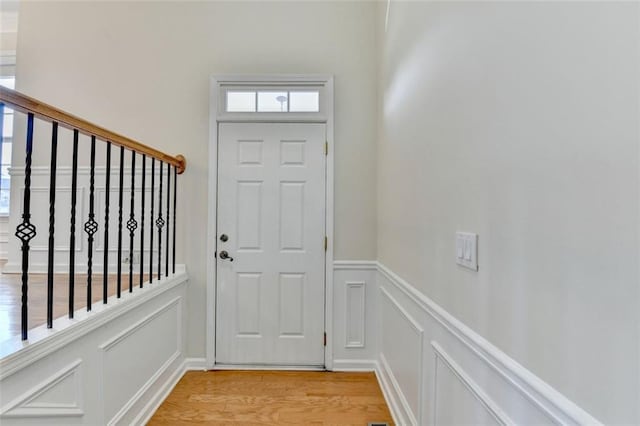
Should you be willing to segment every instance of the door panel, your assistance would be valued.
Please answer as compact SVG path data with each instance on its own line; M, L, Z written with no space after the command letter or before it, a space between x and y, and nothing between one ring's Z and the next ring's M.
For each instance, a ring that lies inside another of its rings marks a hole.
M325 124L261 123L220 123L219 128L217 278L216 341L216 362L228 364L306 365L324 365L324 315L325 255L324 248L325 226L325 185L326 157L324 153ZM222 259L220 254L224 249L232 259ZM225 243L219 239L222 234L229 236Z

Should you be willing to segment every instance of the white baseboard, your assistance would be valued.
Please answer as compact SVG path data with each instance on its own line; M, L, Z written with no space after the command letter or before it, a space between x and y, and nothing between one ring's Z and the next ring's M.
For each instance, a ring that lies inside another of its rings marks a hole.
M206 363L206 359L203 357L199 358L186 358L184 362L184 371L207 371Z
M334 359L332 371L343 372L374 372L377 367L377 362L374 360L340 359Z
M187 371L191 371L206 370L206 362L204 358L185 358L182 362L180 368L176 369L166 382L162 386L149 400L145 406L135 418L132 423L138 425L147 424L154 414L169 395Z
M380 361L376 365L376 376L380 385L380 389L382 389L382 393L393 418L393 422L398 425L413 425L417 424L411 411L405 408L406 401L402 392L385 359L384 355L380 354Z

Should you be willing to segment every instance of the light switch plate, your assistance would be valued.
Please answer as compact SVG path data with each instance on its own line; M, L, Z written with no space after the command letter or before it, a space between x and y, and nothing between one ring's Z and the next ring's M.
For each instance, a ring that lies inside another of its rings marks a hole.
M456 238L455 251L456 263L464 267L477 271L478 269L478 254L477 250L478 246L478 235L473 233L463 232L456 232Z

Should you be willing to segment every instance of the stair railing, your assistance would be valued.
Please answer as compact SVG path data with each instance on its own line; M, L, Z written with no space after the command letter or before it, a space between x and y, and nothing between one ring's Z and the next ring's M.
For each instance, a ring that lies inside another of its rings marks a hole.
M29 327L28 320L29 261L30 241L36 236L37 228L31 221L31 173L34 144L34 126L36 119L51 126L50 138L48 252L47 275L47 328L53 327L55 231L60 225L55 221L56 175L58 152L58 128L63 127L73 131L73 144L71 178L71 186L69 264L69 289L68 312L69 319L74 317L76 229L79 134L90 137L89 213L82 226L87 238L87 256L86 309L91 312L94 241L100 227L95 197L96 143L102 143L106 151L104 217L102 224L104 239L102 286L102 303L107 304L109 293L109 227L112 220L109 213L111 184L112 148L117 148L119 153L118 174L118 213L117 222L118 236L116 288L116 296L120 299L122 290L122 262L123 224L129 234L128 291L133 293L134 281L142 289L147 275L149 283L175 272L176 250L177 176L185 171L186 161L182 155L172 156L136 141L120 135L13 90L0 86L0 141L3 141L3 127L4 107L26 113L26 155L24 169L24 184L22 204L22 221L17 227L15 234L21 243L22 258L21 267L21 332L22 340L27 340ZM123 216L125 156L130 153L130 212L125 224ZM147 168L148 159L151 164L151 176L150 197L151 223L145 224L145 200ZM140 210L138 216L134 210L136 195L135 185L136 157L141 157L141 167ZM139 270L134 272L134 240L138 235L140 252ZM157 211L155 208L156 182L156 165L159 171ZM148 269L144 258L145 246L149 250ZM154 269L153 250L157 250L157 268ZM149 231L149 242L145 245L145 225ZM162 235L166 224L165 245L162 247ZM157 246L154 246L153 234L157 232ZM163 194L166 190L166 205L163 205ZM166 179L166 189L162 188Z

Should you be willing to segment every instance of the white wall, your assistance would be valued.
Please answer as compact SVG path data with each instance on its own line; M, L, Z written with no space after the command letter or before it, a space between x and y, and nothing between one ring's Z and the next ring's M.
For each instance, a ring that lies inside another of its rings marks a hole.
M387 32L381 32L383 82L383 122L378 165L378 260L452 314L597 418L607 423L640 423L639 282L639 51L640 43L639 4L630 3L391 2ZM478 232L480 271L474 272L455 266L454 231Z
M375 128L370 124L374 121L376 104L375 79L374 6L359 2L292 3L210 2L67 2L22 2L18 40L17 89L116 131L168 152L186 155L188 167L179 184L179 222L178 261L187 263L190 271L188 351L191 356L203 356L205 341L205 292L206 250L205 237L207 204L209 77L213 74L248 73L323 73L335 75L335 121L336 163L335 168L336 258L375 259L375 189L371 182L375 180Z

